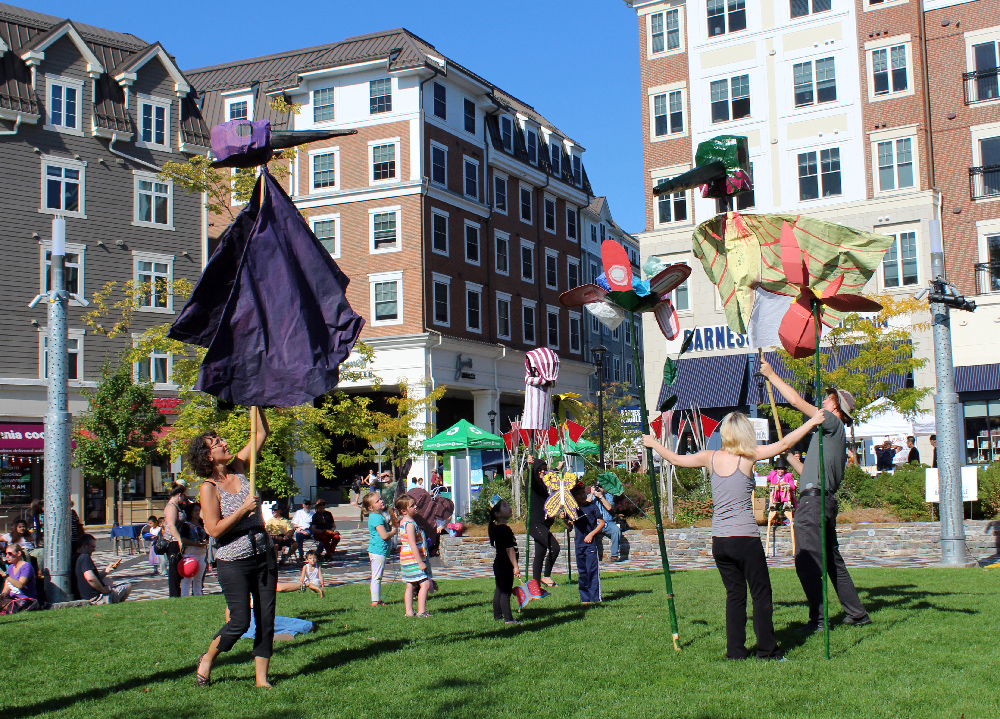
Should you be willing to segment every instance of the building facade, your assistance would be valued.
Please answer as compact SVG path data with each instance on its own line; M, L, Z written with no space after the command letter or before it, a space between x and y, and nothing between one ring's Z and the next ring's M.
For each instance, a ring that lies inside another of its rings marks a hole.
M0 319L4 348L0 358L0 519L20 517L32 500L43 497L43 417L46 411L46 302L29 309L32 298L48 290L52 218L66 217L68 292L87 299L110 281L153 283L130 327L136 333L171 320L180 309L161 283L179 278L198 279L202 265L204 234L200 196L174 191L172 184L156 177L161 165L208 152L209 138L189 83L165 48L137 37L0 4L0 162L4 174L2 243L6 255L0 273L7 303ZM76 415L87 407L80 390L93 388L103 363L116 357L129 346L130 337L106 338L84 325L82 303L72 300L69 309L69 410ZM112 518L113 487L102 477L83 478L75 468L71 478L71 496L85 524L108 524ZM125 493L137 521L145 520L154 500L167 495L172 467L166 458L134 478ZM164 413L172 408L168 357L156 357L134 368L138 376L153 379Z

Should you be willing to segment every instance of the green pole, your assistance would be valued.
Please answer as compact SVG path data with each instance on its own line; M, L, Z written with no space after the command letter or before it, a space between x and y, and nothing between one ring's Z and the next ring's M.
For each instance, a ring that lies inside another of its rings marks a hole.
M664 574L673 644L675 651L680 651L678 624L675 608L671 577L664 536L658 486L653 466L652 449L646 448L647 471L650 487L662 566ZM633 340L633 352L640 403L642 427L643 434L650 434L646 406L644 380L644 373L640 359L638 348L637 335L634 312L629 311L629 319Z
M527 510L526 521L526 543L524 580L525 586L530 578L530 564L531 542L530 530L531 512L531 499L533 480L534 466L532 462L527 464L528 470L526 488L526 506ZM534 434L535 430L528 430L529 434L529 459L534 457Z
M825 470L823 448L823 429L821 424L817 429L818 437L817 446L821 505L820 510L821 555L822 579L823 616L825 655L830 660L830 629L829 624L826 534L827 530L825 512ZM816 352L814 356L815 376L815 394L822 408L822 388L820 370L820 305L818 300L813 298L813 311L815 323Z

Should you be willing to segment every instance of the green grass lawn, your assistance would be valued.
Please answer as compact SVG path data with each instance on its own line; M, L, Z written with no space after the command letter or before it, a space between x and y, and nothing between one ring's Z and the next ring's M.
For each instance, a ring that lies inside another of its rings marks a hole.
M801 717L996 717L1000 711L996 682L1000 607L1000 570L865 570L851 572L875 623L859 628L836 626L831 635L832 660L823 659L822 634L804 636L791 630L806 618L798 582L792 570L771 570L775 593L775 625L789 662L724 662L723 588L715 571L676 572L674 581L683 653L671 649L662 574L626 573L604 576L604 604L581 608L575 586L560 586L551 597L528 605L522 626L507 628L491 619L492 580L448 581L428 604L432 619L404 619L400 584L385 587L390 606L370 609L366 585L335 588L323 600L312 594L279 594L278 613L314 620L315 632L277 645L272 664L273 692L254 689L249 640L242 641L216 665L211 689L194 688L194 663L222 621L222 596L156 601L18 615L0 620L0 718L83 717L90 719L152 719L254 717L265 719L400 717L614 717L774 718ZM834 620L843 616L831 591Z

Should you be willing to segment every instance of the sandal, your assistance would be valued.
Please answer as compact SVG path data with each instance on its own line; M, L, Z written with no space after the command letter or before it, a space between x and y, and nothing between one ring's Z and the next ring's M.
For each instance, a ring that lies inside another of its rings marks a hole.
M207 651L199 657L196 664L196 677L195 682L197 687L206 687L211 686L211 679L202 675L199 670L202 662L207 653Z
M551 580L551 578L544 578L539 582L544 586L550 588L554 588L559 586L558 584ZM545 579L549 579L549 582L546 582Z
M429 618L433 615L425 611L416 615L417 617L422 618Z

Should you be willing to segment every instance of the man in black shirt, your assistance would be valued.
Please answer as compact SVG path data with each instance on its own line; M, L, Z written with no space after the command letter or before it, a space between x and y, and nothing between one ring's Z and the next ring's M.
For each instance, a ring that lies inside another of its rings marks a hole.
M899 447L892 444L890 439L887 436L882 445L875 447L876 459L876 469L880 472L884 471L889 472L893 472L893 459L899 448Z
M929 438L930 444L933 446L932 465L933 469L938 467L937 460L937 445L936 434L932 434Z
M920 464L920 457L918 449L915 446L915 438L912 436L908 436L906 441L909 452L907 462Z

